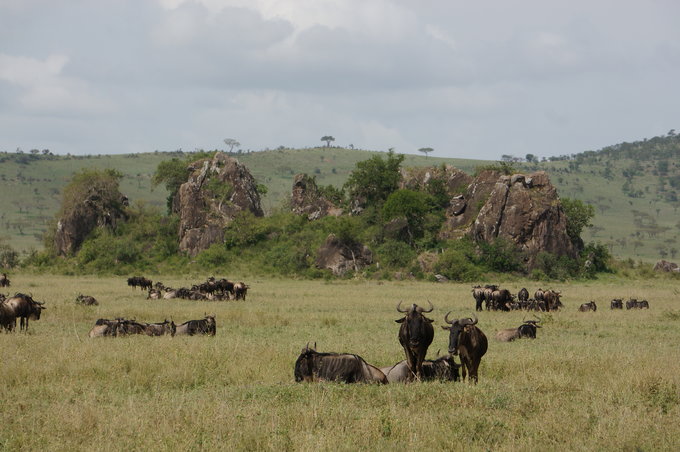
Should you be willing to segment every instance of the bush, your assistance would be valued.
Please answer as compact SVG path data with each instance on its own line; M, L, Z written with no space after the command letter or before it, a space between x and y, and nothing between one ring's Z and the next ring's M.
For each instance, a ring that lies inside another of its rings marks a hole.
M416 255L415 251L407 244L403 242L392 240L388 240L377 248L376 253L378 257L377 261L387 268L403 268L408 266L415 259Z
M513 243L505 239L497 238L493 243L481 242L478 244L480 252L479 260L480 264L484 265L488 270L498 272L508 272L521 271L524 267L522 254Z
M450 246L441 254L434 266L434 272L444 275L450 280L467 282L478 280L481 278L483 272L481 268L475 264L475 254L474 245L469 239L460 239L462 240L449 242Z

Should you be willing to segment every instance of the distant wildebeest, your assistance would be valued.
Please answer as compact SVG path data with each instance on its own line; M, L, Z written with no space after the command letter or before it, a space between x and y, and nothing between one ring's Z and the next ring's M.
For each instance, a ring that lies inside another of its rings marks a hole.
M493 310L499 310L510 311L510 305L513 301L513 297L510 291L506 289L495 289L492 294L492 304L491 306Z
M330 381L350 383L388 383L387 378L380 369L367 363L362 357L354 354L320 353L307 344L295 362L294 375L296 382L315 382Z
M436 380L445 381L458 381L460 376L459 372L460 364L455 363L453 355L447 354L434 360L424 360L422 366L423 372L422 381L429 381ZM387 378L389 383L406 382L411 381L412 377L412 373L408 367L406 359L392 366L380 368Z
M206 315L204 319L188 321L176 326L176 330L175 335L194 335L201 334L214 336L216 333L216 323L214 315Z
M6 273L2 273L2 275L0 275L0 287L9 287L10 285L10 281Z
M597 307L595 302L593 301L589 301L591 302L584 303L579 306L578 311L582 312L593 311L593 312L597 310Z
M470 380L476 383L478 380L478 369L481 359L486 352L488 347L488 342L486 336L476 325L478 322L476 315L474 321L470 318L448 320L450 312L445 315L444 321L451 326L442 326L443 329L449 330L449 343L448 352L452 355L459 355L462 367L462 377L465 381L467 369L470 375Z
M633 298L633 299L628 300L626 303L626 309L642 309L644 308L649 309L649 304L647 300L638 301L638 300Z
M162 298L162 294L160 289L159 289L154 288L150 289L148 293L147 298L148 299L158 300L158 299Z
M546 311L555 311L560 309L563 305L561 301L560 302L561 293L553 290L550 290L543 292L543 300L545 303Z
M539 301L543 301L544 291L540 288L535 291L534 298L537 302Z
M19 293L7 299L2 303L12 309L15 319L20 317L20 330L28 330L29 323L29 319L36 320L40 320L41 311L46 308L43 302L39 302L34 300L31 295Z
M529 298L529 293L527 289L526 288L522 288L518 293L517 298L520 302L527 302Z
M521 338L531 338L535 340L537 328L542 328L538 324L541 320L525 320L522 325L516 328L504 329L497 332L495 338L500 341L505 342L509 342Z
M234 295L234 300L238 300L240 299L245 301L246 299L247 292L249 288L245 283L241 282L236 282L238 283L234 283L233 287Z
M484 289L479 285L477 285L472 288L472 293L473 297L475 300L475 307L476 311L482 311L483 309L484 293Z
M174 336L176 332L176 326L174 322L166 319L164 322L158 323L148 323L144 324L144 332L146 335L153 336L169 335Z
M95 325L87 335L92 338L97 337L103 337L108 336L115 337L117 334L117 327L122 319L111 320L101 318L96 321Z
M498 289L498 285L491 285L487 284L484 288L484 299L487 312L489 309L490 311L493 301L493 292Z
M610 309L623 309L623 303L622 299L613 299L610 304Z
M139 287L143 290L152 289L153 285L152 281L144 277L138 276L134 276L127 279L127 285L134 288Z
M80 304L89 306L98 305L100 304L98 302L94 297L86 295L80 294L76 297L76 304Z
M0 301L0 327L7 331L11 331L15 328L16 322L16 317L12 308L8 306L2 301Z
M396 307L398 312L406 314L404 317L394 321L401 324L398 335L399 341L404 349L407 363L409 368L416 378L420 379L422 375L422 364L434 336L434 329L432 325L433 320L422 315L433 311L433 305L428 301L430 309L426 310L414 303L409 309L401 309L401 300Z

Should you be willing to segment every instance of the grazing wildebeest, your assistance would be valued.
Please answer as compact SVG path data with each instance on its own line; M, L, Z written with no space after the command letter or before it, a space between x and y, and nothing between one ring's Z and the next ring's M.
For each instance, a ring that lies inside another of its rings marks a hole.
M593 301L589 301L591 302L584 303L579 306L578 311L582 312L593 311L593 312L597 310L597 307L595 302Z
M477 285L472 288L472 294L475 301L476 306L475 307L476 311L482 311L483 309L482 305L484 300L484 289L479 285Z
M509 342L521 338L531 338L535 340L537 328L541 328L541 326L537 324L541 320L524 320L522 325L517 328L504 329L497 332L495 338L500 341Z
M238 300L240 299L245 301L246 299L247 291L249 287L245 283L241 282L238 282L233 285L234 295L234 300Z
M148 323L144 324L144 333L150 336L155 336L168 335L174 336L176 332L176 327L175 322L166 320L161 323Z
M423 360L423 381L430 381L434 380L447 381L457 381L460 375L459 372L460 365L455 362L452 355L448 354L433 360ZM405 359L404 360L392 366L381 368L380 369L386 376L389 383L406 382L410 381L412 374Z
M214 315L207 315L204 319L188 321L176 326L176 330L175 335L193 335L202 334L215 336L216 332L216 324Z
M396 307L398 312L406 314L404 317L394 321L401 324L398 335L399 341L404 349L406 356L406 360L410 369L416 378L420 379L422 375L422 363L425 358L428 348L432 342L434 335L434 329L432 325L433 320L422 315L433 311L433 305L428 301L431 309L427 310L414 304L408 309L401 309L401 300Z
M623 303L622 299L613 299L610 304L610 309L623 309Z
M2 275L0 275L0 287L9 287L10 285L10 281L6 274L7 273L2 273Z
M97 300L94 297L86 295L80 294L76 297L76 304L89 305L87 306L97 305L99 304Z
M522 288L518 293L517 297L520 302L527 302L529 298L529 293L527 289L526 288Z
M481 359L486 352L488 347L488 342L486 336L476 325L478 322L476 315L474 321L470 318L448 320L449 311L446 315L444 321L451 326L442 326L443 329L449 330L449 343L448 352L453 355L459 355L462 366L462 377L465 381L467 369L470 375L470 380L476 383L478 380L478 369Z
M15 318L20 318L20 330L28 330L29 319L36 320L40 320L41 311L46 308L43 303L33 300L32 296L27 294L17 293L13 297L9 298L3 302L8 307L13 310Z
M295 362L294 375L296 382L313 382L330 381L350 383L388 383L387 379L380 369L367 363L362 357L354 354L320 353L307 344Z

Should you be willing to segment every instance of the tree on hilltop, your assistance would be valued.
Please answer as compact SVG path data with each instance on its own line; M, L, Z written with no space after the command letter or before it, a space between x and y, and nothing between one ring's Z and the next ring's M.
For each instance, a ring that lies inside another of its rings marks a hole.
M328 136L323 136L321 139L321 141L325 141L326 143L326 147L330 147L330 143L336 140L335 139L333 136L327 135Z
M425 154L427 159L427 157L429 153L434 151L434 149L430 147L426 147L418 149L418 151Z

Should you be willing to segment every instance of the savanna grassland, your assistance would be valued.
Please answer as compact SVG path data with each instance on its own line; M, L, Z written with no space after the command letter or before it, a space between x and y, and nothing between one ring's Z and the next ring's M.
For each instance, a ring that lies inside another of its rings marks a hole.
M553 285L563 293L564 311L543 315L537 339L500 344L492 339L496 330L519 325L526 313L479 312L479 325L489 338L489 351L481 363L479 383L417 383L406 385L295 384L293 377L294 360L308 341L316 342L319 351L353 352L377 366L390 365L404 358L397 339L396 302L433 303L436 332L428 357L447 350L448 337L440 327L448 310L456 317L471 316L474 307L469 284L413 282L343 281L336 282L251 279L247 302L201 302L181 300L150 301L143 292L128 288L124 278L14 274L11 291L29 292L48 307L39 321L32 321L29 333L0 334L0 450L334 450L676 450L680 449L680 288L676 279L625 280L607 279ZM172 318L177 323L203 317L207 312L217 315L216 337L160 337L88 338L87 334L97 318L127 317L150 323ZM612 297L648 299L652 309L614 312L607 308ZM169 286L188 285L205 277L157 277ZM78 306L74 301L78 293L94 295L101 304L95 307ZM578 304L593 299L599 304L596 313L577 313ZM502 284L515 292L524 285L533 293L538 283L521 281Z

